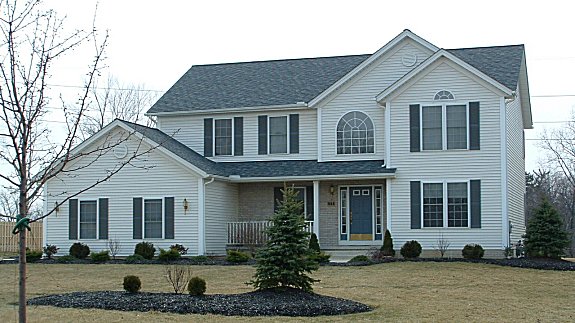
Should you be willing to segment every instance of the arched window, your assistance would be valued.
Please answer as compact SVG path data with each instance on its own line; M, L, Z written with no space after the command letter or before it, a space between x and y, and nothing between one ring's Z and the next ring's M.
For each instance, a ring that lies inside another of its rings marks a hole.
M372 120L364 113L357 111L353 111L344 115L339 121L337 127L337 154L351 154L374 153L374 128Z
M442 90L438 92L437 92L434 97L434 100L454 100L454 96L453 95L450 91Z

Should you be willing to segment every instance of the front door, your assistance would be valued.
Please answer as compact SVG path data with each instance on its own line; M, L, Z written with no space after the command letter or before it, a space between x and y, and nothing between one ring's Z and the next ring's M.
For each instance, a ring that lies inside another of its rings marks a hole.
M372 223L373 215L373 202L372 198L373 190L371 186L361 186L357 187L349 187L349 194L350 195L349 206L350 240L373 240L373 227Z

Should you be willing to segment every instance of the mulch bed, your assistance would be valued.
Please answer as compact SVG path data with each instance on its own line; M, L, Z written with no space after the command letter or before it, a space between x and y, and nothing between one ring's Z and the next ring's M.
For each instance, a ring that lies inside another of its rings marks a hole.
M191 296L186 294L154 293L139 293L133 294L121 291L78 292L37 297L29 300L28 305L45 305L69 308L90 308L126 311L139 311L143 312L152 311L167 312L183 314L216 314L230 316L305 316L338 315L365 312L373 310L368 306L354 301L311 293L291 288L284 288L280 289L271 289L240 294Z

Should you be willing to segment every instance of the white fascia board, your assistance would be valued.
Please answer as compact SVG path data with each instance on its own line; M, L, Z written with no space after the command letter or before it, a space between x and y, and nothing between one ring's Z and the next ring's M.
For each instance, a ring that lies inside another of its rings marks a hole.
M145 113L146 116L175 116L196 115L217 114L221 114L243 112L252 112L276 110L300 110L308 108L308 104L304 102L299 103L283 105L257 106L251 107L228 108L224 109L208 109L204 110L184 111L165 112L149 113Z
M262 177L237 177L232 175L229 178L231 182L241 183L254 182L270 182L293 181L306 181L329 180L343 180L366 179L374 179L391 178L395 178L395 173L374 173L370 174L351 174L329 175L318 175L304 176Z
M438 60L443 57L452 62L481 79L496 89L500 91L507 97L512 97L514 92L510 89L498 82L474 67L445 50L441 49L418 66L405 75L375 97L376 101L380 104L384 104L398 91L414 77L425 72L425 70Z
M524 129L533 129L532 111L531 108L530 96L528 79L526 63L525 55L524 53L520 71L518 85L518 91L520 98L520 102L522 111L523 123Z
M424 47L433 52L437 51L439 48L406 29L360 64L316 97L309 102L309 107L314 107L332 93L351 80L354 76L358 74L373 63L382 56L406 38L410 38Z

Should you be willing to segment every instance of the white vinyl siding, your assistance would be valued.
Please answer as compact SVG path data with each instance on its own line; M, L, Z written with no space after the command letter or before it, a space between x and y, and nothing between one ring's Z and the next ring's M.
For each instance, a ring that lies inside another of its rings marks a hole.
M501 234L501 153L500 122L501 96L484 83L455 65L441 58L437 63L433 64L408 87L390 102L391 138L391 149L388 167L397 167L397 178L390 181L391 228L394 239L399 245L414 238L410 220L410 181L433 182L466 182L474 179L481 180L481 228L425 228L417 231L417 239L425 249L432 249L441 233L451 244L451 248L460 250L466 243L478 243L487 249L502 249ZM429 102L441 89L449 89L459 102L480 102L481 116L480 130L481 150L458 150L424 151L410 154L409 105L419 102Z
M178 243L182 244L189 249L189 255L197 254L198 241L197 222L198 216L197 185L189 185L197 182L198 175L189 169L176 162L159 150L155 150L132 163L138 167L126 166L109 180L81 194L77 197L79 201L96 200L104 196L108 198L108 208L109 212L108 233L109 239L114 239L120 241L121 249L118 255L123 256L133 255L135 244L144 240L133 239L133 197L153 198L165 196L169 191L169 196L173 196L175 203L174 211L175 231L175 240L151 239L145 239L154 243L155 247L167 249L171 244ZM111 151L99 157L97 161L88 167L75 172L70 177L63 175L48 182L47 202L44 204L50 206L57 202L62 201L62 194L69 194L81 190L106 174L107 170L112 169L117 165L118 161ZM68 240L68 203L64 203L59 209L58 214L53 214L46 219L46 242L57 245L62 250L67 250L76 240ZM94 240L86 242L93 251L107 250L107 240ZM150 147L146 144L134 139L128 143L129 151L128 155L141 145L141 151ZM81 166L92 162L87 158L83 158L75 166ZM184 198L189 202L189 209L184 212L183 203Z
M227 222L232 222L237 221L238 217L239 191L237 184L231 184L219 181L215 181L206 185L205 194L205 234L206 254L211 255L222 255L226 253L227 233Z

